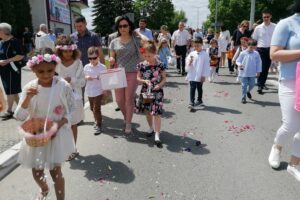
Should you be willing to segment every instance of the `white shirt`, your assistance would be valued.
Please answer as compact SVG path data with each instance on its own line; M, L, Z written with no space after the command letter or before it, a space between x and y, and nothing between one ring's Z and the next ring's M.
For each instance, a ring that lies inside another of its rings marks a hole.
M177 30L173 33L172 38L173 44L178 46L183 46L187 45L188 42L191 38L191 36L187 30L179 31L181 30Z
M145 28L145 30L143 31L139 28L137 28L136 31L143 35L147 37L148 40L153 40L153 38L152 31L149 29Z
M219 39L223 41L224 41L228 42L226 43L229 44L231 40L230 35L230 33L227 29L226 31L220 32L220 34Z
M209 60L210 60L208 53L206 51L202 50L201 52L194 51L190 53L187 57L186 62L186 66L185 68L187 72L187 75L186 80L189 81L193 81L200 82L202 76L203 77L208 77L210 73L210 64ZM190 66L190 61L193 56L193 61L191 65Z
M55 49L54 48L54 43L48 34L42 31L40 31L36 34L35 39L35 41L36 49L47 48Z
M270 46L273 33L276 26L276 24L272 23L271 23L267 26L263 23L259 25L255 28L255 29L252 35L252 38L258 41L257 47L264 48L269 48Z
M87 80L85 90L88 97L95 97L101 95L103 92L103 90L101 86L101 82L99 79L99 78L101 71L105 70L106 68L104 65L99 62L98 65L94 66L93 66L90 64L85 65L84 70L85 77L86 76L90 76L94 78L93 80Z

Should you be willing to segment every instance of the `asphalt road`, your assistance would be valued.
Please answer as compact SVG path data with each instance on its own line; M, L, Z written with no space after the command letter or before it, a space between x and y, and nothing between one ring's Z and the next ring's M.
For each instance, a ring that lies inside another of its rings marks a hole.
M147 129L145 117L141 115L135 115L133 120L135 129L134 135L128 138L124 137L121 131L123 121L120 112L114 112L115 104L109 104L103 108L105 133L94 137L92 130L92 116L90 111L86 110L86 124L79 128L78 148L80 155L77 159L64 165L63 170L66 181L66 200L139 200L150 199L197 200L295 200L300 198L299 183L285 171L289 157L290 146L284 149L282 167L276 171L270 168L267 161L270 148L276 131L280 124L280 111L276 88L271 86L269 92L259 97L254 90L253 95L254 100L244 105L240 103L241 97L241 86L235 82L235 78L230 76L225 68L220 70L222 75L216 79L217 83L204 83L204 107L198 108L196 112L192 113L187 109L188 101L188 87L183 77L178 77L174 70L170 70L167 85L164 89L166 99L161 138L164 143L164 149L157 149L153 143L153 138L149 139L144 136ZM10 200L23 200L34 199L38 191L29 170L19 167L0 182L1 199ZM49 199L55 199L54 189L49 173L46 174L50 189ZM202 145L197 146L200 140Z

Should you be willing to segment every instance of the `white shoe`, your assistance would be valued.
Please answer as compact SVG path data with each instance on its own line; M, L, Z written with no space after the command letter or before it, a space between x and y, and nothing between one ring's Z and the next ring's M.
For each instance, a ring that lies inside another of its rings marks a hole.
M132 131L131 123L126 123L125 130L124 129L125 134L130 134Z
M293 166L289 165L288 164L287 171L289 173L296 178L296 180L300 182L300 165Z
M275 148L275 145L273 145L271 149L271 150L268 160L271 167L275 169L279 168L280 164L280 155L281 151L280 153L279 149Z
M239 81L240 83L240 78L238 76L236 79L237 84Z

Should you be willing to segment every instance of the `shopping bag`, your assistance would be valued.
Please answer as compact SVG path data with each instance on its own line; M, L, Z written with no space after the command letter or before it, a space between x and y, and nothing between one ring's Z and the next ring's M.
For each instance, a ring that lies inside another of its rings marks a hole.
M110 91L105 91L107 92L103 94L101 101L101 105L105 105L113 102L112 92L109 90Z
M101 86L103 90L110 90L114 89L127 87L127 81L124 68L118 68L114 69L108 69L101 72L99 78L101 82Z
M6 103L5 99L4 94L1 88L0 89L0 112L2 112L6 110Z
M300 62L298 62L296 68L296 74L295 89L295 109L298 111L300 111Z

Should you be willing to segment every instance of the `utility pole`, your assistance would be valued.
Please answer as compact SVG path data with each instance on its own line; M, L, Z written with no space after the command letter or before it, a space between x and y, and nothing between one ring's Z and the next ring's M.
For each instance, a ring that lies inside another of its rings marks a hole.
M253 23L254 25L255 15L255 6L256 0L251 0L251 5L250 20L249 28L251 31L252 28Z
M215 33L217 31L217 27L218 15L218 0L214 1L216 2L215 9L216 9L215 14Z
M193 7L197 9L197 28L199 28L199 9L202 7Z

